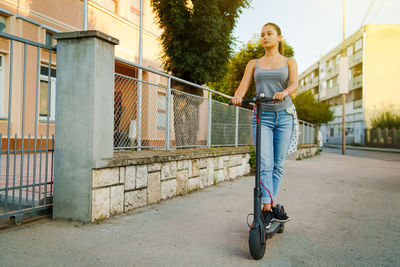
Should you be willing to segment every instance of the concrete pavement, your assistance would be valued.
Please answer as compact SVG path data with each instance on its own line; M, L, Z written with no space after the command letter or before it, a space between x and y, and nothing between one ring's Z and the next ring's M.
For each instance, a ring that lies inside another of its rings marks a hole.
M57 220L44 220L0 231L0 266L211 266L398 266L400 262L398 250L400 243L400 154L393 154L392 160L336 154L323 152L318 157L297 161L288 159L286 172L281 187L280 198L292 220L286 224L285 232L267 241L267 251L265 257L259 261L253 260L248 251L248 227L245 221L247 215L252 209L252 192L254 185L254 177L244 177L232 182L227 182L181 197L170 200L95 224L86 224Z

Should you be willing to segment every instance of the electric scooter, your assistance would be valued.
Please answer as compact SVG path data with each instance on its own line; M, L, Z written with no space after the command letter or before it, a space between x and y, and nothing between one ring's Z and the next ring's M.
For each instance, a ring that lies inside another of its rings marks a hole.
M261 159L259 151L261 150L261 120L260 122L262 108L260 103L276 101L274 99L265 97L263 93L251 99L242 99L242 104L253 103L255 104L256 116L257 121L256 128L256 173L255 177L254 200L253 224L248 224L250 228L249 233L249 250L253 258L257 260L262 258L265 254L267 238L271 238L276 233L283 233L284 229L285 223L276 221L272 221L270 228L266 229L264 223L262 216L261 199L262 194L260 184L261 184L260 177L260 161ZM277 204L276 208L280 211L281 209L281 205ZM233 104L230 100L229 105ZM266 188L267 192L269 193L268 189ZM270 196L272 200L271 194Z

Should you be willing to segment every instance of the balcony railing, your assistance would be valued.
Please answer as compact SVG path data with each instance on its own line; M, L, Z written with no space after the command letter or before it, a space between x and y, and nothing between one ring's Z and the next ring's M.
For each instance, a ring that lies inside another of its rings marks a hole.
M351 83L350 85L351 89L355 89L360 87L362 86L362 82L363 76L361 73L360 75L353 77L352 81L351 79Z
M362 61L363 51L364 50L360 50L349 58L349 67L351 67L358 64Z

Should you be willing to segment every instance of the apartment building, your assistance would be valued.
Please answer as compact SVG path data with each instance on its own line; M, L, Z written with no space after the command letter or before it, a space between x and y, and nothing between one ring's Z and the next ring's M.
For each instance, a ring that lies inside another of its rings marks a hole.
M35 106L34 101L23 103L23 76L24 52L23 43L14 42L13 57L12 107L11 117L7 119L9 94L10 52L10 39L0 37L0 132L4 139L7 135L8 121L12 122L10 133L18 133L17 139L21 139L22 117L25 117L25 134L34 132L35 120L38 120L38 136L47 134L47 127L46 118L50 116L49 137L54 133L57 58L56 51L52 52L50 65L48 50L40 49L40 87L38 91L39 96L39 116L35 119ZM8 34L50 46L56 46L56 40L52 37L56 33L83 30L84 0L1 0L0 5L0 32ZM130 65L124 63L124 60L138 63L139 53L139 34L140 0L88 0L88 29L100 31L119 39L119 45L115 47L115 72L131 78L137 78L138 70ZM161 30L158 25L149 0L143 0L143 66L161 71L160 55L162 51L160 39ZM151 124L155 119L162 123L166 113L157 107L164 102L165 90L160 87L160 92L143 92L143 113L142 130L143 138L149 140L157 138L163 130ZM128 132L132 127L132 121L136 122L137 112L133 111L136 107L137 92L133 92L138 83L133 80L125 80L122 86L116 80L116 110L125 110L119 115L125 122L116 127L115 132ZM35 99L36 69L36 60L37 56L35 48L28 46L26 64L26 69L31 70L26 74L27 99ZM144 71L143 76L144 80L163 86L167 86L167 78ZM146 110L161 110L155 115L157 119L145 117L151 113ZM51 75L47 74L51 64ZM22 105L26 114L22 116ZM47 92L50 83L51 91ZM49 103L46 101L50 93ZM3 139L3 148L6 145ZM125 94L130 91L129 95Z
M346 144L364 144L364 130L371 127L371 118L386 109L400 114L400 97L398 93L400 81L400 31L400 25L365 25L344 41L345 53L349 58L349 68L348 72L349 86L349 92L346 96L345 110L346 128ZM300 84L298 93L310 90L318 101L325 101L332 105L331 109L334 111L334 119L327 124L320 127L325 143L340 144L342 139L342 97L339 93L339 61L342 50L342 44L339 44L300 74Z

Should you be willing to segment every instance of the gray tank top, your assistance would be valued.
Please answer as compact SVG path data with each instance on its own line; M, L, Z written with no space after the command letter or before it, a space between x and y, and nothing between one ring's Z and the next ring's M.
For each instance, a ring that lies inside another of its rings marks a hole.
M288 60L287 58L285 66L275 69L266 69L258 67L258 59L256 59L256 68L254 72L254 77L256 85L256 94L264 93L267 98L272 98L276 92L281 92L289 86L289 77ZM277 103L270 102L266 103L262 103L262 110L267 111L274 112L283 110L289 107L293 104L290 96L286 96L283 102Z

